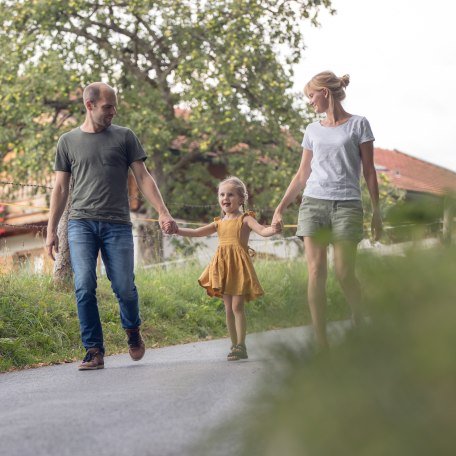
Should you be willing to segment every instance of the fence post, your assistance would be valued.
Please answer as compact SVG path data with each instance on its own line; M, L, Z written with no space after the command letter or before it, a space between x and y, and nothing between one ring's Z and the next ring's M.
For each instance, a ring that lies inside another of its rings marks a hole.
M449 195L444 198L444 203L443 226L443 240L444 244L451 244L452 240L452 235L453 225L455 213L455 198L451 195Z

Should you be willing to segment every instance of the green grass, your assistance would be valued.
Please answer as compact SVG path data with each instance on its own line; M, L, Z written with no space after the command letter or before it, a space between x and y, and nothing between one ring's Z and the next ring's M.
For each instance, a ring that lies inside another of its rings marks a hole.
M312 346L303 347L300 353L281 350L277 359L286 360L266 375L263 388L245 416L237 416L210 439L208 451L199 454L213 454L211 444L215 447L221 436L242 435L238 455L265 456L281 454L289 456L307 455L370 456L398 455L405 456L456 455L456 441L454 434L456 419L456 247L424 251L410 251L403 257L361 257L360 270L365 292L365 303L370 316L370 323L360 330L352 331L328 352L315 354Z
M77 313L72 289L55 288L51 276L19 274L0 275L0 371L43 364L56 363L81 359L83 351L80 341ZM196 263L186 266L165 270L157 268L139 271L136 275L136 282L140 295L140 306L143 323L142 329L148 348L226 336L224 308L221 300L209 298L197 283L202 267ZM247 304L248 332L284 327L309 324L310 318L305 299L306 291L306 270L303 261L285 262L266 260L256 260L255 265L266 296ZM97 290L107 354L118 353L127 351L125 336L120 324L118 306L106 278L101 278ZM330 274L328 285L328 319L346 319L349 313L339 289Z

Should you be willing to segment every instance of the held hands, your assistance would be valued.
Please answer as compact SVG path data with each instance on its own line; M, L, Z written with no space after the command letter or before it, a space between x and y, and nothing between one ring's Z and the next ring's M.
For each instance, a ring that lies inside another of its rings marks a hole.
M172 218L170 214L160 214L159 217L159 222L161 230L166 234L173 234L177 233L178 229L178 226L174 219Z
M283 224L282 215L279 211L276 210L273 216L273 218L271 224L272 229L273 227L274 233L279 233L281 232L283 228Z
M271 228L273 232L273 234L277 234L282 232L282 229L283 227L281 223L271 223Z

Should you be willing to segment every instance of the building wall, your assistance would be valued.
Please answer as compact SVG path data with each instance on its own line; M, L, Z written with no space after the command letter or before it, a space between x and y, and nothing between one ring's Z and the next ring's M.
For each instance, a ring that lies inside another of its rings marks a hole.
M5 237L0 240L0 272L5 273L21 269L31 273L42 273L52 271L52 261L48 259L45 250L45 240L42 235L36 235L31 233L14 236Z

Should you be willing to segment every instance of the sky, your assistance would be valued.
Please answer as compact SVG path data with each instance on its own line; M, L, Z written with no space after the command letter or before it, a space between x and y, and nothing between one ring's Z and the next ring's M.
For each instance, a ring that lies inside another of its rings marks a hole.
M452 170L456 172L456 35L454 24L456 17L456 2L451 0L335 0L331 3L338 12L333 17L324 11L320 16L320 27L316 28L306 24L303 29L306 48L302 62L295 67L294 87L300 90L311 77L320 71L331 70L339 76L349 74L351 79L346 91L344 107L349 113L363 115L369 120L376 139L375 147L398 150L407 154Z

